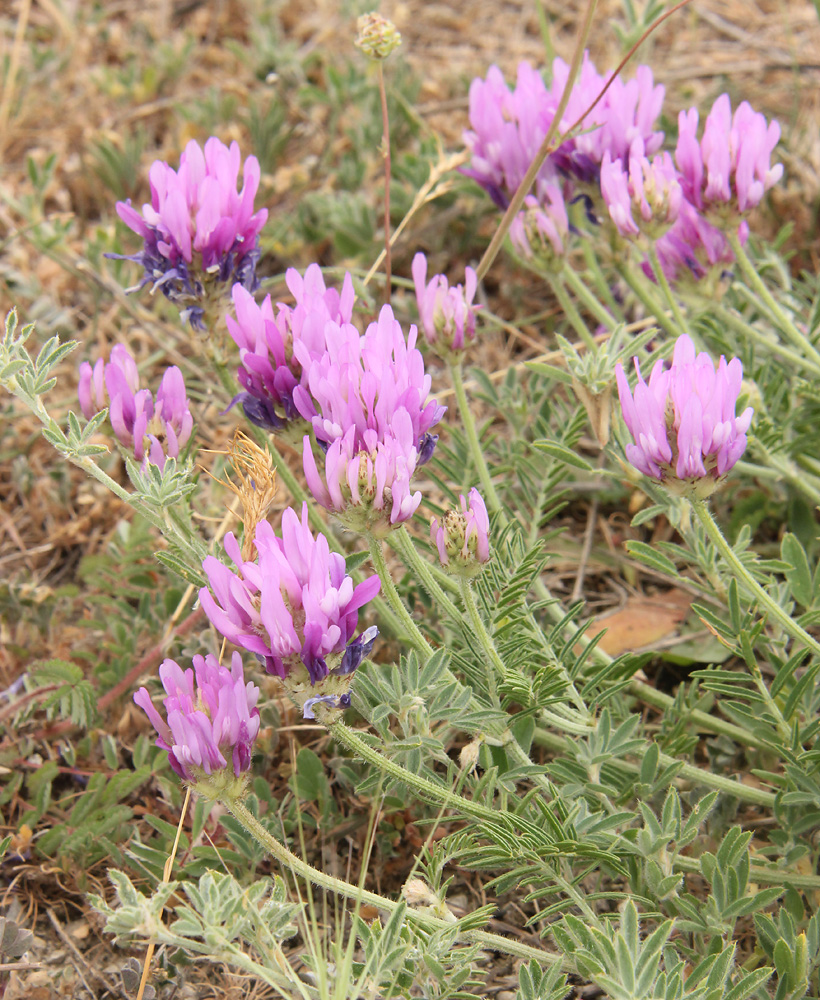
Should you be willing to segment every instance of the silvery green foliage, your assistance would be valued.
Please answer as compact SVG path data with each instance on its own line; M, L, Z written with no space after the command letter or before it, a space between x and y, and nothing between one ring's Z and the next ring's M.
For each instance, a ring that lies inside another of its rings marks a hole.
M775 915L759 914L755 915L755 926L759 941L769 960L773 961L777 975L777 988L774 1000L801 1000L808 990L810 977L814 976L820 962L820 921L816 912L806 924L803 902L799 894L790 888L785 895L785 905ZM798 934L798 929L801 925L806 928Z
M53 337L44 344L36 359L32 360L25 346L34 329L34 324L28 324L17 334L17 312L13 309L7 314L4 334L0 343L0 382L14 392L33 400L51 390L56 384L56 379L51 374L56 365L78 345L74 340L62 344L57 336Z
M193 463L179 463L172 457L167 458L163 469L152 463L141 465L128 455L126 462L128 475L138 494L146 503L159 511L189 499L195 491L197 485L193 478Z
M618 925L611 921L599 927L570 914L551 930L564 953L572 954L579 973L597 984L613 1000L743 1000L767 982L774 970L768 966L747 974L736 968L734 960L735 945L728 945L716 954L708 955L687 974L684 961L674 948L668 946L674 920L663 920L645 937L641 937L638 910L630 899L623 907Z
M532 959L529 963L522 964L519 970L519 988L516 994L516 1000L564 1000L571 988L568 983L566 974L561 972L559 966L553 966L547 969L543 969Z
M471 996L465 991L482 985L474 976L473 963L479 950L477 945L458 946L458 928L430 933L422 931L406 919L406 907L402 905L394 911L384 925L378 920L368 923L356 916L354 930L363 951L364 961L352 963L356 973L377 988L379 995L386 997L404 997L416 992L433 1000Z
M140 893L125 873L113 870L109 874L116 891L116 906L111 906L100 896L89 896L92 905L106 917L105 931L114 935L119 944L125 945L134 940L151 940L212 957L214 961L229 961L249 945L262 954L269 954L281 941L294 936L302 904L288 901L286 888L281 878L259 879L247 887L241 886L230 874L208 871L196 881L160 883L150 897ZM180 891L184 892L188 902L174 906L174 918L163 923L162 914L170 899Z
M190 499L197 488L192 462L179 463L172 457L167 458L163 469L152 463L141 465L130 456L125 456L126 468L135 490L134 501L160 519L169 548L155 553L159 560L189 583L200 586L206 582L200 567L209 550L191 521Z

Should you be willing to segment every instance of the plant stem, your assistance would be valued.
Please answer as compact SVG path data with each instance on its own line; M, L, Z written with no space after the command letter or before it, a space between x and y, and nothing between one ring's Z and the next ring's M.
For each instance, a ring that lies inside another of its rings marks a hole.
M460 580L462 597L476 636L484 653L484 666L490 700L494 707L500 708L500 703L497 687L497 677L502 679L507 671L495 648L491 638L487 631L478 609L472 589L469 581L463 578Z
M389 121L387 100L382 60L377 60L377 66L378 80L383 124L382 153L384 161L385 188L384 195L384 243L385 288L384 297L385 305L390 303L392 286L391 282L392 264L392 255L390 225L390 202L391 158Z
M503 815L494 810L455 793L423 776L410 771L372 747L353 730L340 720L326 723L329 732L335 739L358 757L373 765L382 772L416 791L426 801L430 801L486 822L498 823L503 820ZM317 705L316 710L318 720L324 722L323 706ZM514 822L520 818L510 817Z
M405 564L415 575L419 583L426 589L428 593L454 621L460 620L460 612L444 591L434 576L431 567L426 560L422 558L404 524L403 524L389 536L394 548L399 551Z
M744 802L765 808L773 808L776 801L776 793L746 785L734 779L723 776L684 762L675 779L714 789ZM532 741L557 753L571 753L571 746L568 740L538 726L534 733ZM639 774L640 764L620 758L614 758L606 762L613 767L631 774ZM659 764L665 768L680 761L662 752L659 756ZM641 756L640 751L636 751L636 756Z
M582 248L585 262L594 281L595 287L602 300L619 322L623 320L623 310L614 297L602 269L593 244L592 240L582 240Z
M802 350L806 357L811 359L815 368L820 367L820 353L783 310L759 275L754 265L740 242L736 232L728 231L726 235L746 280L767 308L784 334L791 340L794 345Z
M754 578L726 540L704 501L693 497L690 502L694 513L706 531L707 535L733 570L738 583L757 601L782 628L785 632L798 641L808 646L815 655L820 655L820 643L787 614L780 606ZM773 702L769 707L782 719L779 709ZM787 727L789 742L791 735Z
M462 366L460 362L449 366L458 408L467 438L471 453L488 507L492 510L501 510L501 504L493 483L479 440L474 418L468 402L464 386Z
M561 273L561 278L594 317L611 332L618 326L618 322L597 299L583 280L569 264L565 263Z
M547 272L546 276L564 314L580 338L589 350L595 350L596 346L594 338L589 329L568 293L564 283L562 273L558 274Z
M401 624L404 626L408 639L426 661L433 655L434 650L423 635L404 604L396 588L385 562L381 541L368 532L366 536L372 560L383 587L384 596Z
M668 280L659 259L654 241L649 241L647 252L653 272L680 330L686 333L687 325L678 302L673 293Z
M241 801L224 799L223 804L240 823L270 855L295 874L320 887L361 904L368 904L382 911L394 912L401 904L320 871L303 861L275 839ZM461 939L514 956L547 964L559 964L569 966L561 956L494 934L477 930L465 930L460 933ZM454 924L407 907L406 914L408 920L429 931L447 930L452 928Z
M773 353L787 359L797 366L808 370L816 377L820 372L820 365L811 358L791 349L780 341L755 328L752 324L744 320L742 316L719 303L710 303L709 310L718 318L742 335L754 341Z
M622 265L618 270L630 288L664 331L672 337L676 338L685 332L669 319L664 310L655 299L654 294L650 293L647 287L647 279L642 280L634 274L628 265Z
M814 875L803 875L790 870L776 869L758 865L750 865L749 880L754 883L770 885L790 885L798 889L820 891L820 876ZM697 859L677 855L673 861L674 866L681 871L697 873L701 873L701 868Z
M744 747L748 746L758 749L769 749L769 744L755 736L749 731L720 718L697 709L690 709L687 713L687 718L696 726L718 735L725 735ZM634 677L629 683L628 690L645 703L667 712L676 706L676 701L673 697ZM560 602L552 596L550 591L542 581L536 580L536 589L539 596L545 603L544 607L547 614L556 624L565 617L565 612ZM577 630L571 623L564 628L565 636L585 648L592 642L587 634L577 635ZM600 665L608 666L612 664L613 658L596 646L590 655Z

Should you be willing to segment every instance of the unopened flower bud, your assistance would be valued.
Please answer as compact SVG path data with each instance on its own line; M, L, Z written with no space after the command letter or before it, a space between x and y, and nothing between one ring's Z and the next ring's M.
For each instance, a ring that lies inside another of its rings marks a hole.
M368 57L375 60L385 60L401 43L401 36L393 23L375 12L370 12L359 17L357 23L357 36L354 44Z
M461 510L453 509L447 512L441 521L434 516L431 521L431 536L437 547L441 562L452 574L469 578L475 576L490 559L489 538L489 519L484 501L477 489L473 488L469 494L469 503L460 496Z

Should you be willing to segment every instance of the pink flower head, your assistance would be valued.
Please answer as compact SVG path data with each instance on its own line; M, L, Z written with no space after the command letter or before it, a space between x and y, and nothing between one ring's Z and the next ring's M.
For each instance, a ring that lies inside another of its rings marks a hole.
M167 456L177 458L189 439L193 428L193 418L190 412L183 376L177 366L169 367L163 376L155 401L149 389L140 389L136 363L124 345L116 345L112 350L109 363L105 364L99 358L93 369L87 361L80 365L79 399L83 415L88 419L108 402L110 423L119 442L132 452L138 461L151 463L163 470Z
M668 483L676 481L706 497L744 453L753 410L749 407L738 417L735 412L742 381L742 364L736 357L728 363L722 355L717 369L708 353L696 354L692 340L685 335L677 339L670 368L660 360L654 365L648 384L644 381L636 358L635 365L639 381L632 395L622 364L616 365L616 376L624 420L635 442L626 446L627 459L640 471L653 478Z
M355 296L351 276L346 274L341 292L325 286L321 270L317 264L310 264L303 277L294 268L286 271L286 281L295 301L295 306L278 303L276 316L269 296L259 305L251 294L240 284L234 285L232 295L237 319L225 316L229 331L240 352L240 365L236 377L245 390L238 398L249 421L276 432L300 416L292 399L296 385L307 384L307 372L313 362L322 356L326 349L325 327L327 323L350 324Z
M524 208L513 221L510 227L510 238L517 252L526 260L535 259L548 266L557 263L562 264L570 232L569 220L562 190L558 184L539 183L537 187L538 196L528 195L524 201Z
M711 271L722 271L734 261L734 254L723 230L714 225L694 206L685 197L681 200L677 221L657 240L656 249L663 270L668 279L673 282L688 278L703 281ZM738 236L742 244L748 239L749 228L745 220L738 225ZM653 278L651 266L645 261L643 268L648 277Z
M353 426L341 437L333 440L323 456L323 473L319 472L309 436L304 437L303 464L309 490L319 504L335 513L349 529L382 535L412 517L421 502L421 491L411 492L410 480L417 466L422 463L414 441L411 423L407 411L399 411L396 415L393 431L381 436L374 430L367 430L360 440Z
M447 410L429 397L432 379L425 373L423 356L416 346L418 329L412 325L406 338L390 307L384 305L377 321L370 324L362 337L352 324L327 323L325 330L327 347L323 355L311 363L307 373L307 388L301 387L294 391L294 402L300 413L311 422L318 441L328 444L345 435L350 428L354 428L357 448L363 443L367 431L374 431L380 440L393 433L401 414L406 414L411 430L412 444L427 458L432 454L430 431Z
M156 745L168 751L171 767L184 780L196 783L205 776L232 767L234 776L238 777L250 769L252 748L260 727L259 713L256 707L260 689L251 682L245 682L241 655L233 652L231 669L221 666L214 655L193 656L193 669L183 670L173 659L166 659L160 667L160 678L167 695L163 700L166 718L162 718L144 686L134 696L135 703L146 712L158 735Z
M451 288L445 275L437 274L427 283L427 259L423 253L417 253L414 257L411 268L414 281L421 328L429 345L442 345L443 351L462 352L466 341L475 339L477 305L472 305L477 288L476 272L470 267L465 268L465 287L460 284Z
M296 388L293 399L300 413L311 422L318 445L324 452L325 477L321 477L308 438L305 442L303 462L310 489L320 503L342 515L346 524L356 530L384 530L410 517L420 502L420 494L410 494L409 481L416 467L430 459L438 437L430 432L446 410L429 397L432 378L425 373L422 353L416 348L417 328L412 326L406 339L389 306L383 306L377 322L371 323L362 337L352 324L326 324L327 351L309 366L307 385Z
M629 153L627 170L620 159L613 160L606 150L601 166L601 191L610 216L621 234L629 238L634 238L644 233L652 239L659 237L673 225L679 215L682 199L682 191L669 153L657 154L652 162L645 156L642 139L636 139Z
M196 326L203 328L204 300L210 282L239 282L250 291L256 287L255 267L259 255L258 236L267 218L267 209L254 212L254 201L260 181L260 168L255 156L247 157L243 169L243 187L237 191L241 160L239 146L235 141L228 148L217 137L210 137L203 149L192 139L181 156L178 172L159 159L150 167L151 202L143 205L142 215L127 202L118 202L116 207L121 220L144 240L143 251L127 258L144 265L145 275L140 286L151 283L160 288L169 299L185 305L184 315Z
M469 493L469 503L461 494L460 499L461 510L450 509L441 520L433 516L430 527L431 536L437 547L442 565L454 574L469 577L476 575L490 559L489 534L490 523L485 504L478 490L473 487Z
M742 102L732 116L729 94L722 94L715 102L706 120L701 141L697 141L698 113L694 107L679 114L679 135L675 156L685 197L697 207L715 216L715 222L727 218L735 225L737 215L746 213L759 204L765 192L782 177L783 164L771 165L771 156L780 136L780 128L777 122L768 123L762 114L754 112L748 102Z
M291 695L304 705L307 697L316 694L340 695L346 693L350 683L338 680L349 676L370 648L354 641L359 609L377 594L381 583L376 575L355 586L346 572L344 556L330 551L325 535L313 536L308 525L307 504L303 504L301 522L293 508L286 509L282 517L282 538L277 538L269 521L258 522L255 535L257 558L254 562L243 560L238 542L231 533L225 537L225 551L237 566L237 573L210 555L202 563L210 585L200 591L200 602L213 626L231 642L257 655L268 672L283 679Z
M510 91L499 68L491 65L486 80L477 78L472 81L469 94L469 117L471 129L464 132L464 141L472 156L470 167L462 171L484 187L498 206L504 208L519 185L543 141L553 117L557 103L549 92L540 74L526 62L521 62L518 68L516 88ZM539 174L546 179L554 179L556 166L548 160Z
M471 128L463 136L472 157L470 167L463 172L479 182L503 209L522 180L550 128L569 77L569 65L557 58L552 66L552 81L548 89L538 72L526 63L519 64L516 87L510 92L498 67L492 66L485 80L477 79L471 84L469 113ZM648 156L659 150L664 134L653 129L663 104L664 87L655 85L650 67L639 65L635 78L627 82L617 77L599 101L606 82L586 53L559 127L559 135L573 126L585 115L578 134L565 142L544 162L536 182L556 184L559 174L586 183L596 183L605 151L613 161L625 157L634 141L640 138Z

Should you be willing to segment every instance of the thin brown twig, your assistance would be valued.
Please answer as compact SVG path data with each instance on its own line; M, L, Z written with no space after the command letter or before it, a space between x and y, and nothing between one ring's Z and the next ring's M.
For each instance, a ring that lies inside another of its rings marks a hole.
M37 700L47 694L52 692L58 688L58 684L51 684L28 692L15 700L11 701L7 706L0 710L0 722L9 716L14 714L26 704L34 700Z
M66 932L53 910L48 907L47 912L51 923L60 939L73 955L81 968L77 969L87 989L91 993L91 989L85 981L83 970L104 986L110 993L119 995L128 1000L127 993L109 980L106 976L93 967L82 954Z
M191 796L191 787L187 786L186 792L174 841L169 855L163 868L163 883L167 883L170 878L180 839L184 822ZM136 1000L142 1000L146 987L152 959L156 943L152 939L147 946L143 969Z
M379 89L381 105L383 129L382 148L382 153L384 161L385 186L384 197L384 247L385 281L384 303L390 305L392 286L392 258L390 224L390 201L391 159L389 121L385 82L384 78L383 61L379 60L377 64Z

